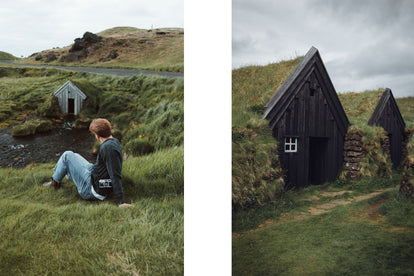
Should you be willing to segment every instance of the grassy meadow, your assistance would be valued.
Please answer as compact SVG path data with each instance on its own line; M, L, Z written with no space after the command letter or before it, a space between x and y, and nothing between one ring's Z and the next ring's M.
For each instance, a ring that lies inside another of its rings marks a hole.
M133 206L129 208L118 208L113 197L100 202L82 200L78 194L75 185L70 181L64 180L62 189L45 188L41 185L50 178L54 164L32 164L22 169L0 169L0 235L0 275L178 275L183 274L184 264L184 166L184 118L183 114L184 88L183 79L173 79L147 76L115 77L50 69L17 68L13 66L1 66L0 71L0 127L24 127L40 121L47 121L52 127L67 119L62 115L52 94L69 79L87 95L81 114L74 118L74 124L78 127L87 126L93 118L102 117L109 119L113 126L115 136L119 138L127 157L124 163L122 175L125 200Z
M78 194L74 183L66 179L61 189L43 188L42 183L49 180L54 164L31 165L23 169L0 169L1 218L0 231L1 235L0 250L0 275L7 275L167 275L183 274L184 234L183 169L183 147L170 149L153 155L132 158L125 161L125 169L122 174L126 201L132 203L131 208L120 208L116 206L115 199L108 199L102 202L82 200Z
M353 180L341 175L335 182L296 190L285 191L281 170L276 151L277 141L273 138L267 122L261 117L265 106L274 93L300 61L301 57L292 60L264 66L250 66L233 70L232 75L232 146L233 154L232 177L232 205L233 209L232 226L233 236L232 261L233 275L414 275L414 235L414 200L399 193L400 181L409 165L402 164L398 169L393 169L387 153L382 149L380 141L385 134L382 128L368 126L367 123L379 100L384 89L354 93L342 93L338 95L351 124L348 134L359 133L362 137L363 147L367 154L361 161L361 178ZM406 124L407 130L412 130L414 121L413 112L414 97L396 98L398 105ZM405 160L414 160L414 138L410 138L408 145L408 156Z

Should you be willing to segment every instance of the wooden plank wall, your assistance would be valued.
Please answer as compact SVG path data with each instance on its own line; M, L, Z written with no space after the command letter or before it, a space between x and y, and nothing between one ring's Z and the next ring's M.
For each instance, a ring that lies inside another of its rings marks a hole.
M404 139L404 130L401 130L396 122L397 118L396 110L392 106L390 100L386 104L384 111L379 119L377 124L383 127L390 134L390 149L391 157L394 167L396 167L400 164L401 160L402 150L402 143Z
M75 89L71 88L68 84L58 96L58 99L60 107L61 107L62 113L67 114L68 112L68 99L74 99L74 115L77 115L80 111L81 110L83 101L81 96L77 93Z
M285 174L285 179L291 187L303 187L309 185L309 141L310 137L323 137L327 139L327 149L324 153L324 164L321 164L325 169L324 181L332 181L336 179L339 170L342 166L344 137L340 133L337 125L327 103L326 97L322 90L327 88L320 85L316 73L312 73L303 85L298 86L300 90L291 102L282 117L273 129L273 135L279 142L279 155L283 170ZM295 153L284 153L284 142L286 136L298 137L298 151ZM311 90L313 90L313 96L311 96Z

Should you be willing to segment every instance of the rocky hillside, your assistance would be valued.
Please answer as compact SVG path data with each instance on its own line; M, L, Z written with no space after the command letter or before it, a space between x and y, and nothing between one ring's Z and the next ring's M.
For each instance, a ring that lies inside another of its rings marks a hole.
M96 34L89 32L85 32L83 36L75 39L73 44L63 48L57 48L46 50L33 54L24 60L25 63L77 66L108 67L115 68L129 68L145 70L163 71L184 72L184 29L178 28L152 29L148 30L129 27L116 27Z

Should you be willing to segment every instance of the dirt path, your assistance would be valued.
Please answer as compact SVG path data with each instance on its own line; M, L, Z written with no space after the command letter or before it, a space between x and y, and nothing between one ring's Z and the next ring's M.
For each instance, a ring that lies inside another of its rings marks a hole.
M333 200L327 203L310 206L306 212L301 212L297 214L293 215L286 213L281 214L278 220L274 220L270 219L259 225L257 228L249 230L248 232L254 232L266 227L279 225L285 222L294 220L297 221L303 220L309 217L314 215L318 215L329 212L333 208L340 205L345 205L356 202L359 202L376 196L396 188L388 188L390 189L379 190L365 195L357 196L351 198L345 199L339 199ZM378 211L380 206L384 201L380 201L379 200L380 204L376 203L370 206L362 212L367 216L368 219L378 219L379 215ZM308 198L302 200L306 201L316 201L324 197L334 197L348 193L352 194L352 191L342 191L338 192L324 192L319 196L312 195ZM241 235L238 233L232 233L233 238Z

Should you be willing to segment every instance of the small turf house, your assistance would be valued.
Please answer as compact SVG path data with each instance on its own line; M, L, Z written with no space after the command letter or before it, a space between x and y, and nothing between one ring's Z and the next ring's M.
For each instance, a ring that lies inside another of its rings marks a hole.
M83 104L83 102L86 98L86 95L69 80L55 92L53 95L58 98L59 103L62 113L66 114L75 115L79 114Z
M387 88L383 93L369 121L368 120L368 125L375 126L379 126L383 128L388 133L389 143L389 148L392 162L394 167L396 167L400 164L402 156L402 151L403 143L405 136L405 123L400 112L397 104L393 96L391 89Z
M266 106L263 117L268 120L274 136L279 142L278 146L279 158L287 187L303 187L313 184L321 184L327 181L334 181L343 165L344 139L348 128L349 122L332 83L318 51L315 47L312 47L285 81L275 93Z

